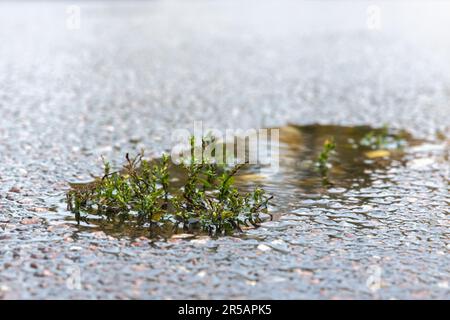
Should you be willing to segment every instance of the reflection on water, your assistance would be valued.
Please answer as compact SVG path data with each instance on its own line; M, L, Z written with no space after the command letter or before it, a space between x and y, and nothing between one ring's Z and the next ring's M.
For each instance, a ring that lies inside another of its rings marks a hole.
M275 194L274 205L283 210L289 209L291 200L306 198L336 197L348 189L359 189L369 187L372 181L372 172L379 170L388 170L389 168L402 165L403 149L376 150L374 151L360 145L360 141L369 133L379 133L383 129L374 129L367 126L350 127L326 125L311 125L307 126L287 126L280 129L280 163L279 168L263 167L258 168L252 167L248 168L248 172L241 175L237 182L242 188L253 187L255 183L260 184L270 193ZM330 158L331 167L325 175L320 173L314 163L322 148L323 142L329 138L334 138L337 148ZM394 135L403 140L410 146L416 145L420 143L405 132L399 132Z

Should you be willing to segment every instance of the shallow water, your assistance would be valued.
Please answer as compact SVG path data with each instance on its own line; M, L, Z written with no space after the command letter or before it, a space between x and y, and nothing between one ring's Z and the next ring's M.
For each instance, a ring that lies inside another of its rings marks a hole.
M346 202L347 191L357 192L363 189L368 193L374 190L372 183L377 173L383 173L405 164L403 158L410 148L420 145L423 141L415 139L405 132L390 133L391 140L401 142L402 146L388 145L374 150L369 146L363 146L361 142L369 133L380 134L383 129L375 129L368 126L351 127L318 125L300 126L289 125L279 129L279 139L276 143L279 158L277 165L245 165L236 176L236 186L243 192L250 192L256 187L262 187L272 198L269 212L273 220L278 220L285 215L294 213L300 217L299 208L334 210L338 208L343 212L353 212L354 208L368 207L370 200L361 196L358 201ZM116 237L134 237L145 236L155 239L166 239L174 234L183 233L183 229L174 229L170 223L161 224L158 228L143 227L132 221L121 222L93 214L86 214L78 226L80 230L95 231L100 230ZM336 144L336 148L332 153L328 162L329 168L321 171L317 165L317 158L322 149L324 141L331 138ZM177 165L171 165L169 171L172 182L180 188L186 178L186 171ZM191 230L192 237L208 235L198 230ZM259 148L270 150L275 148L268 143L262 143ZM86 182L71 183L71 188L81 188ZM71 213L66 219L74 223L75 219ZM356 212L367 214L367 210L357 209ZM340 221L337 215L333 221ZM241 232L234 235L241 236ZM152 161L158 162L159 158ZM326 212L322 217L327 217ZM344 214L344 218L350 216ZM386 178L385 183L390 181ZM299 200L302 205L298 206Z
M249 173L241 175L241 180L237 180L237 184L253 186L259 183L270 192L277 196L276 202L278 207L288 203L289 196L298 197L307 196L318 197L322 195L331 197L338 194L342 194L347 189L359 189L370 186L372 182L371 173L376 170L387 171L392 167L402 165L406 149L388 145L378 151L361 145L361 141L369 132L378 134L383 130L364 126L349 127L330 125L316 125L300 126L290 125L280 128L280 137L279 150L280 158L278 167L262 166L258 168L252 167L248 168ZM323 172L316 165L318 155L322 150L324 141L331 138L336 142L336 149L331 154L329 162L330 168ZM391 133L392 137L404 142L408 147L422 143L405 132ZM257 179L256 183L251 179Z

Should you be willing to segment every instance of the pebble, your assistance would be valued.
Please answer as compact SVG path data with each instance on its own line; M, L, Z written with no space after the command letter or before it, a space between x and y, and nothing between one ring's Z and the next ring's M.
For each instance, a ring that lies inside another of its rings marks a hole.
M40 223L41 219L37 218L38 217L35 217L31 218L26 218L21 220L21 224L26 225L36 224Z
M11 188L10 188L9 192L18 193L22 192L20 191L22 190L18 187L14 186Z
M265 252L272 250L272 248L265 244L259 244L257 247L258 250Z

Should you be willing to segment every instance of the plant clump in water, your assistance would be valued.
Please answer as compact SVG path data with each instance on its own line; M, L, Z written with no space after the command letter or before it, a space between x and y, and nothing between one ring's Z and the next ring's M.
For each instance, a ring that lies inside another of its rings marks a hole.
M398 149L404 146L405 142L404 140L397 136L390 134L388 126L384 125L380 130L373 130L369 132L359 141L359 145L363 147L369 148L374 150L389 149Z
M121 223L133 221L140 226L157 227L167 223L172 224L175 230L181 227L185 230L200 229L212 234L228 234L246 227L258 226L261 221L260 213L267 212L270 197L266 196L264 190L256 187L252 192L243 194L233 186L234 177L244 164L239 164L232 167L215 163L208 163L203 157L200 162L194 157L191 149L192 157L188 163L183 163L179 165L184 172L185 180L181 185L172 181L170 175L170 156L164 155L159 162L149 161L143 158L143 152L133 158L126 156L126 163L120 171L112 171L109 163L105 161L103 177L97 178L94 182L80 186L74 186L66 193L68 210L73 212L78 223L89 214L99 215ZM191 148L194 146L194 138L191 138Z
M336 144L334 140L334 138L329 138L324 141L323 145L322 150L317 158L315 163L317 167L322 174L326 174L331 166L329 159L331 155L335 150L336 148Z

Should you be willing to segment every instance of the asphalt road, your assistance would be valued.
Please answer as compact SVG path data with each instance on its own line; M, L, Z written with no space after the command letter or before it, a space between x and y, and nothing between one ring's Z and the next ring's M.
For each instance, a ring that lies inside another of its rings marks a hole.
M70 215L60 207L68 181L87 179L101 167L100 155L120 162L125 153L144 148L154 155L171 148L171 134L175 128L191 128L194 121L204 121L206 126L221 128L257 128L291 123L302 124L380 125L387 123L437 144L436 131L448 133L450 122L450 5L424 2L379 3L380 21L368 10L368 3L357 1L341 4L325 1L285 2L196 1L188 2L141 1L135 3L71 1L81 9L80 26L65 3L0 3L0 194L0 298L384 298L449 298L448 148L431 151L438 161L426 170L398 169L399 184L388 185L391 196L399 199L397 208L402 222L369 235L349 226L343 238L332 240L312 223L262 229L257 237L249 239L234 238L183 240L150 244L145 240L118 239L99 232L81 231L63 219ZM373 277L381 277L381 289L368 285Z

